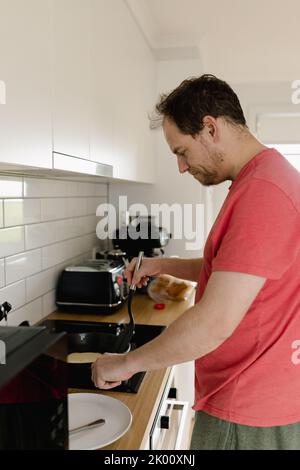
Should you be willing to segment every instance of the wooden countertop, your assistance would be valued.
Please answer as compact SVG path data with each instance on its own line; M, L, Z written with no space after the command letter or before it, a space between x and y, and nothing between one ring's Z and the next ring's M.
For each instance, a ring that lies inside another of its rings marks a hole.
M120 392L106 391L93 392L107 395L120 400L131 410L132 416L132 425L125 435L110 445L102 449L105 450L137 450L143 447L151 427L159 403L171 369L170 368L147 372L137 394ZM136 324L161 325L167 326L175 320L195 302L193 293L187 301L175 302L168 302L164 310L158 310L154 309L154 303L146 294L136 294L132 306ZM57 311L49 315L46 319L57 320L71 320L84 321L107 322L116 323L129 321L126 302L118 312L108 315L75 314ZM77 390L72 389L71 392L87 392L87 390Z

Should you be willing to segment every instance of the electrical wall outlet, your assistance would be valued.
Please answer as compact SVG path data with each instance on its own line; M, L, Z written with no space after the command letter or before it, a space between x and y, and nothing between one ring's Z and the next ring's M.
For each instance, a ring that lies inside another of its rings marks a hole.
M0 365L5 365L6 363L6 346L4 341L0 340Z

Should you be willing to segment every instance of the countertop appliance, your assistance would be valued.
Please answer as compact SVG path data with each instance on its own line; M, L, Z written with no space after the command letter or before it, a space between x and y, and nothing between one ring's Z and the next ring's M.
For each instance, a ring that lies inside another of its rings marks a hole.
M0 363L0 450L7 450L62 450L68 448L68 418L67 395L67 367L66 362L67 346L66 335L62 333L51 333L44 327L16 327L2 326L0 330L1 359Z
M137 257L140 251L143 251L146 257L151 257L162 254L164 253L163 249L169 242L171 235L166 229L157 225L156 224L153 216L131 216L129 224L121 227L116 230L114 235L113 242L114 248L117 248L124 252L129 261L134 257Z
M124 275L125 266L123 260L111 259L102 259L96 260L90 259L79 265L70 266L64 269L60 275L57 286L56 293L56 304L62 310L83 313L109 314L118 310L126 300L128 295L127 281Z

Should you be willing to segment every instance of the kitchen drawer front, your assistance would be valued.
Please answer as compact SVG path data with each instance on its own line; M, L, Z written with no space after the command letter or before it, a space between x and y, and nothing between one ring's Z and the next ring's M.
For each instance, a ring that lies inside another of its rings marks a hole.
M149 435L149 450L183 450L187 448L187 442L188 428L190 424L190 403L187 401L182 401L172 398L176 389L174 388L175 382L175 365L172 369L161 400L152 426Z
M186 436L188 424L189 404L188 402L167 399L164 403L160 413L157 417L153 431L150 435L150 450L184 450L185 446Z

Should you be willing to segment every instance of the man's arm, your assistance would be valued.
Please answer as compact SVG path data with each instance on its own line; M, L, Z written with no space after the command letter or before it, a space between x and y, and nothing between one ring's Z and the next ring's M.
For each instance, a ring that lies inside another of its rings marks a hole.
M170 258L161 258L162 266L162 274L167 274L183 279L198 282L199 276L203 261L203 258L192 259Z
M196 305L188 310L178 319L174 322L158 337L141 347L123 356L103 356L94 363L92 369L92 376L95 384L100 388L109 388L130 377L137 372L158 369L185 362L199 358L218 348L224 341L230 337L246 313L266 281L266 278L252 275L233 272L214 272L210 278L201 301Z
M158 276L162 274L168 274L180 278L197 282L198 280L203 260L202 258L194 259L168 258L155 258L144 258L141 266L136 276L134 281L138 288L143 286L141 285L146 285L150 276ZM133 258L132 260L125 270L125 275L129 284L131 284L137 258Z

